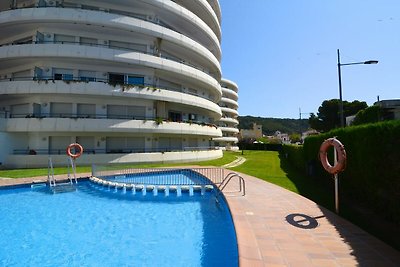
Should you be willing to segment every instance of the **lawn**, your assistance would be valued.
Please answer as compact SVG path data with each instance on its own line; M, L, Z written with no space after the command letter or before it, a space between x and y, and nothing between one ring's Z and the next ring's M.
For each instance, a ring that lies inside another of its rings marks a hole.
M330 209L333 209L333 201L331 196L333 196L329 190L320 183L309 177L299 174L297 170L293 169L286 161L280 157L279 152L271 151L252 151L244 151L243 155L247 160L245 163L237 167L231 169L235 171L247 174L277 185L291 191L304 196Z

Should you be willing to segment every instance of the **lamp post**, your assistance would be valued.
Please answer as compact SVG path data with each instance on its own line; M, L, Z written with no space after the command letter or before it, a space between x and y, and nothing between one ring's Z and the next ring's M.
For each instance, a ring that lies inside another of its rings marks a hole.
M376 60L370 60L361 62L343 63L340 62L340 53L339 49L337 49L338 60L337 67L338 65L338 70L339 90L339 95L340 101L339 106L340 122L340 126L343 128L345 124L344 123L344 114L343 107L342 92L341 73L341 66L353 65L370 64L376 64L379 62Z

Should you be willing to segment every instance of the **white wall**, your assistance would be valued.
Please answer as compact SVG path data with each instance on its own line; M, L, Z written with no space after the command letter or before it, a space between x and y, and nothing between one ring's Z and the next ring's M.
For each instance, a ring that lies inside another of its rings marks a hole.
M223 152L220 150L212 150L208 151L198 151L176 152L154 153L143 153L121 154L85 154L76 160L77 165L105 164L122 163L154 163L156 162L163 163L198 161L202 161L216 159L223 156ZM7 167L16 168L41 167L47 167L48 155L9 155L3 163L3 165L7 165ZM67 155L52 155L52 159L54 166L67 166Z

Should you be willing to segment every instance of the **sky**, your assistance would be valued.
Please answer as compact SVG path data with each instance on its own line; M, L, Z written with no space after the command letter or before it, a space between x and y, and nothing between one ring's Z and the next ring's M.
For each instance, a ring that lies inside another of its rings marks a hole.
M379 95L380 100L391 99L400 99L400 0L220 0L222 15L222 69L223 77L236 82L239 87L239 116L251 115L263 117L286 118L299 118L299 108L303 118L308 118L310 112L316 113L324 100L339 98L337 55L337 49L340 49L341 63L362 62L368 60L379 60L378 65L354 65L341 67L343 100L350 101L357 100L364 101L371 105L376 102Z

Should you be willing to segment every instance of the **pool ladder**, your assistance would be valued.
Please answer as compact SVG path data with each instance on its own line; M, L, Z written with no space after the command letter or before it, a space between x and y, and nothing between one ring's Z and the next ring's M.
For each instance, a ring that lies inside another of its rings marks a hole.
M238 174L234 172L232 172L225 176L218 188L217 196L222 192L232 179L233 178L238 178L239 186L239 192L242 192L242 196L245 196L246 193L245 182L244 178Z
M74 181L76 185L77 183L76 172L76 168L74 160L70 157L69 156L68 167L68 174L67 179L68 177L69 182L65 183L66 182L56 183L56 181L54 175L54 171L52 159L50 156L48 159L48 183L51 189L53 189L53 193L55 190L56 186L64 186L68 185L72 186L72 185ZM73 176L72 178L70 171L70 168L71 168ZM71 190L66 190L69 191Z

